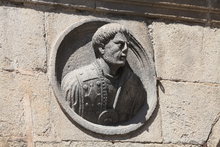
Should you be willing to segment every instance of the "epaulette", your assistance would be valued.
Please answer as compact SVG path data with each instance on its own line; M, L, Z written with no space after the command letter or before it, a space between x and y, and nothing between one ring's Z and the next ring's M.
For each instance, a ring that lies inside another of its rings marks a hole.
M78 69L77 72L77 78L82 82L84 82L90 80L99 78L98 75L97 70L93 64L89 64L91 65L88 65Z

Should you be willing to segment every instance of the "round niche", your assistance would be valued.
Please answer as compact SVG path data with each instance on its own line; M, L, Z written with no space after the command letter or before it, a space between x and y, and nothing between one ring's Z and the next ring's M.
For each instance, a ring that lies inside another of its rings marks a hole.
M149 48L152 45L148 45L148 48L144 48L132 32L132 29L128 29L129 33L125 44L129 51L126 54L126 63L123 67L119 76L113 80L106 78L100 74L102 67L101 65L96 72L96 64L97 56L95 55L92 43L92 37L98 29L108 24L117 23L113 21L104 19L92 19L85 21L76 23L69 27L60 35L55 44L51 54L50 69L50 81L57 100L61 108L68 118L82 127L96 133L108 135L116 135L125 134L134 131L144 125L146 121L150 118L156 106L157 101L156 84L156 77L154 65L149 53ZM109 121L113 123L99 123L104 121ZM107 93L102 86L102 82L106 88ZM61 87L68 87L66 91ZM132 112L128 112L124 110L132 110ZM140 96L143 100L138 100ZM86 106L91 104L91 108ZM127 66L126 71L124 68ZM67 83L67 86L66 85L62 83ZM113 99L112 101L107 99ZM100 102L101 104L99 109Z

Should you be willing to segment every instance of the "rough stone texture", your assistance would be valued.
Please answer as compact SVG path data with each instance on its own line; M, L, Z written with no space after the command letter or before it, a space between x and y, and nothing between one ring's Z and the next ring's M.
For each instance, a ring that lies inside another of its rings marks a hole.
M36 73L32 72L32 75L29 76L16 73L17 72L0 72L1 78L0 82L1 88L0 96L1 98L0 106L2 111L0 117L1 122L0 123L0 132L1 132L0 136L4 137L8 137L10 139L21 137L29 143L29 145L32 144L33 138L33 134L38 135L40 132L46 134L47 127L47 120L43 119L46 117L46 109L42 110L47 103L42 99L45 99L49 96L48 83L46 75L41 73ZM37 119L38 115L36 112L38 110L45 114ZM37 125L36 129L32 128ZM38 100L42 101L40 103L36 103L40 101ZM10 141L13 142L15 141Z
M219 120L220 116L220 112L219 115L218 120L215 121L217 121L214 125L210 136L207 144L208 146L209 147L216 147L214 146L219 147L220 145L220 118Z
M25 136L25 123L24 108L22 100L23 98L21 95L22 92L20 90L22 89L18 89L18 82L15 78L15 75L6 73L0 72L0 78L1 76L0 83L0 98L1 96L0 103L1 112L0 119L0 136L4 137L11 136Z
M33 88L33 92L32 97L33 97L31 101L32 112L33 130L33 135L34 139L39 136L44 136L45 138L49 138L53 133L52 127L50 121L50 113L54 110L49 111L50 106L51 94L51 89L49 86L49 82L46 76L47 75L40 75L40 76L33 79L31 84L33 83L34 85L30 85L31 87L29 88ZM35 86L39 87L36 89L34 89Z
M162 84L165 89L165 94L161 91L159 92L160 102L162 117L162 129L164 141L166 143L182 143L203 144L207 140L210 133L212 125L220 112L220 101L219 97L220 93L220 85L210 84L200 84L180 82L163 81Z
M155 53L155 58L157 74L160 77L164 79L177 79L189 81L208 82L216 83L220 83L220 52L219 48L220 44L220 29L213 29L200 26L193 26L181 24L167 24L158 22L154 22L150 27L152 31Z
M186 145L170 144L150 144L134 143L128 143L110 142L76 142L65 141L61 142L52 142L54 143L46 142L38 142L34 145L36 145L36 147L92 147L96 146L111 147L198 147L195 145Z
M27 147L28 146L27 142L20 138L8 139L10 138L1 138L0 136L0 147Z
M6 70L17 70L24 73L29 72L26 70L45 70L46 56L46 49L44 39L44 22L43 24L44 17L43 13L32 9L20 9L18 8L1 6L0 9L0 53L1 51L0 58L0 67Z
M41 85L47 84L49 86L48 81L45 81L47 75L44 75L44 80L40 81L42 74L40 77L37 71L46 72L46 49L44 37L44 17L43 13L35 10L29 9L25 9L10 7L6 7L2 6L0 9L0 56L0 78L0 105L1 109L0 122L0 136L9 138L8 142L9 146L22 146L27 144L13 138L22 138L27 141L30 146L32 144L33 122L34 118L32 115L31 99L37 98L43 96L42 90L39 89L45 87ZM44 90L48 92L48 88ZM38 106L42 106L42 102ZM37 84L38 79L40 83Z

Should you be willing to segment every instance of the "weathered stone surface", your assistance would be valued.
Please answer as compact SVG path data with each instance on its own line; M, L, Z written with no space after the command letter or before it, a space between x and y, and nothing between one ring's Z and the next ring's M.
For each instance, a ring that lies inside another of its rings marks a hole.
M161 91L159 92L160 102L162 117L162 129L164 141L166 143L183 143L202 144L206 141L211 130L212 125L217 116L220 111L220 101L219 97L220 93L220 85L210 84L200 84L180 82L162 81L162 85L163 85L165 89L165 94Z
M150 27L152 31L155 53L155 59L157 74L160 77L164 79L177 79L189 81L210 82L216 83L220 83L220 52L219 48L220 44L220 29L213 29L206 27L206 28L199 26L193 26L181 24L167 24L158 22L154 22Z
M28 147L28 144L25 140L17 138L12 139L4 138L0 138L0 147Z
M199 147L196 145L190 145L172 144L147 144L137 143L127 142L123 143L117 142L79 142L64 141L62 142L39 142L35 143L36 147L92 147L96 146L111 147Z
M25 128L25 109L23 105L22 88L24 88L21 83L17 80L14 74L9 74L6 72L0 72L0 99L0 106L1 110L0 121L0 136L4 137L9 136L25 136L26 133Z
M7 72L0 72L1 77L0 84L0 96L1 112L0 119L1 117L0 128L0 136L12 138L18 136L24 136L25 140L29 141L29 145L33 140L37 140L41 137L48 140L57 140L53 138L57 135L53 132L53 127L50 121L50 113L54 111L52 108L50 111L51 90L49 87L49 83L45 74L39 73L33 73L29 75L16 74L15 72L11 73Z
M214 124L213 125L215 126L213 126L211 134L207 143L208 147L219 147L220 145L220 118L219 120L220 116L220 112L219 115L218 120L215 121L218 121Z
M43 12L41 12L31 9L18 8L2 6L0 8L0 53L1 51L0 58L0 67L6 70L17 70L21 72L26 72L26 70L45 70L46 60L46 49L44 39L44 16Z
M22 137L26 140L29 145L31 145L33 141L33 137L40 135L49 136L50 131L49 114L48 109L50 93L48 81L46 75L42 73L33 72L29 72L29 75L23 75L19 73L11 72L0 72L0 98L1 96L0 103L1 110L0 121L0 136L9 138L10 142L21 142L18 140L13 141L13 138Z
M7 92L6 91L7 87L5 87L1 88L5 91L2 92L5 93L9 95L8 98L11 94L12 95L11 100L8 105L6 102L0 104L4 104L7 109L2 111L6 114L5 118L12 119L18 119L16 116L23 115L21 116L25 115L25 120L21 122L19 118L18 123L16 121L14 127L18 127L14 130L18 130L19 127L24 126L20 129L24 131L25 131L25 135L30 144L31 143L39 137L44 137L48 139L53 138L54 140L53 127L50 121L50 103L51 97L53 98L51 95L51 89L49 86L49 82L47 77L45 74L36 72L32 72L32 75L26 76L28 75L17 74L13 73L9 74L4 73L2 74L9 75L10 75L10 79L6 79L2 82L4 82L8 81L8 83L11 83L8 89L11 91ZM12 112L13 116L8 115L13 111L7 110L8 109L16 109L12 107L8 107L14 102L10 102L13 101L17 104L14 105L16 105L20 104L18 102L16 103L15 99L12 99L14 97L20 100L21 105L20 107L24 106L23 107L22 111L16 110L14 114ZM15 135L10 135L13 136L17 136ZM4 84L0 84L2 85L4 86Z
M41 74L40 75L31 79L31 83L29 85L29 89L31 89L31 103L32 113L33 129L34 139L39 136L43 136L48 138L51 136L53 136L52 127L50 121L50 107L51 93L51 89L49 86L49 82L46 76L47 75Z

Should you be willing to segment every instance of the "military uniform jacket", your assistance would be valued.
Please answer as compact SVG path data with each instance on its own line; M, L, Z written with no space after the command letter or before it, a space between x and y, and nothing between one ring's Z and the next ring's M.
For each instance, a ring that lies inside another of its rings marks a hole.
M128 66L123 67L120 73L117 77L112 78L105 75L100 67L97 62L93 63L70 72L64 77L61 84L61 88L63 92L65 99L68 103L71 108L79 115L85 119L96 124L111 125L131 119L146 102L146 92L140 80L131 70Z

